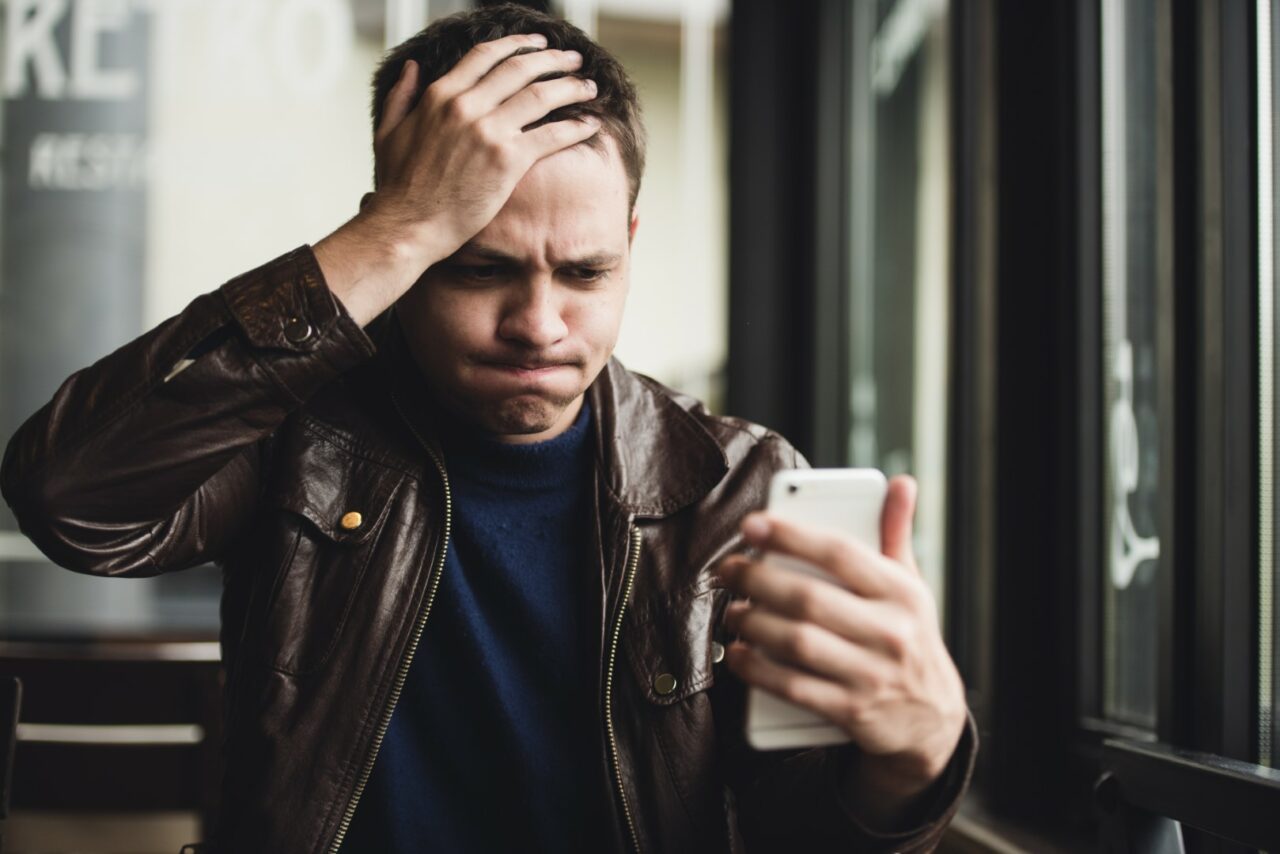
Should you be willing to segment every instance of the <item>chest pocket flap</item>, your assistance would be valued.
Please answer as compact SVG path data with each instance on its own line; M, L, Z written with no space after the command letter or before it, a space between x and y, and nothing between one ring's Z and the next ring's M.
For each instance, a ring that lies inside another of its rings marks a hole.
M390 499L404 478L403 473L353 454L308 430L302 430L287 450L280 476L268 496L268 504L292 511L308 520L316 531L331 541L342 544L359 545L367 541L380 526L391 505Z
M691 589L666 601L648 601L634 610L628 654L636 679L648 700L656 705L671 705L713 685L718 647L724 643L721 619L728 596L721 591L710 589Z
M371 568L385 565L373 557L380 541L377 536L392 513L396 492L407 477L404 472L356 454L336 442L302 428L288 438L275 460L273 480L265 495L267 505L274 509L260 560L268 561L258 583L271 585L260 600L260 652L274 669L299 676L323 667L339 640L363 585L381 583L367 579Z

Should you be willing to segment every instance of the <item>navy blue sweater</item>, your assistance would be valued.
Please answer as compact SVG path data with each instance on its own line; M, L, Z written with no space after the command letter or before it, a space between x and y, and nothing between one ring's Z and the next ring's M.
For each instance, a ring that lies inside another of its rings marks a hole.
M384 741L343 846L343 852L467 852L591 850L599 847L603 756L594 693L598 638L592 638L585 621L587 581L592 458L589 408L585 405L574 426L556 438L531 445L507 445L454 431L441 439L453 494L453 526L438 594Z

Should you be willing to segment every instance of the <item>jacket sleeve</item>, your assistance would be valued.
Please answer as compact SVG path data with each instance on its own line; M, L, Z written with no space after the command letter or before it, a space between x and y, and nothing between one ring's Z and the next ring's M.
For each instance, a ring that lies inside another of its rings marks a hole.
M746 851L756 854L792 852L890 852L912 854L934 850L960 805L972 775L977 749L977 730L971 714L955 751L946 769L928 792L906 826L891 832L870 828L858 818L857 804L847 802L842 790L843 776L856 748L848 746L796 750L756 751L740 737L741 727L721 748L725 771L735 798L739 827ZM745 702L745 695L733 702L738 707Z
M852 745L811 749L759 751L749 746L744 737L746 686L736 678L718 680L711 690L717 718L726 724L718 728L722 763L734 799L745 850L753 854L800 851L822 854L829 852L892 852L912 854L934 850L955 814L972 777L978 745L977 729L971 713L948 766L927 792L904 826L891 832L871 828L858 818L858 804L847 802L843 787L844 777L858 749ZM809 468L807 460L775 433L767 453L775 458L767 468Z
M259 473L271 434L288 415L331 379L374 354L374 344L328 289L311 248L305 245L194 299L183 311L64 381L51 400L26 420L9 441L0 468L0 492L15 514L20 529L54 562L77 572L108 576L148 576L217 559L256 508Z

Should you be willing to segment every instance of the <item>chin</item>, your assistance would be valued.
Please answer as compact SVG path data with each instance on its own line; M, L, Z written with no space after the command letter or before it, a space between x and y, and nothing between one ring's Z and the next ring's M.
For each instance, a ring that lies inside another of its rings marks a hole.
M484 427L495 434L508 435L524 435L544 432L556 426L569 404L525 397L503 401L487 411L483 419Z

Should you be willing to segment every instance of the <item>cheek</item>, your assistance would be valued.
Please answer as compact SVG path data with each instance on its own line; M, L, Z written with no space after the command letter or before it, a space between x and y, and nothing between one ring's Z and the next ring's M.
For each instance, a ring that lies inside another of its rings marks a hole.
M424 294L414 305L416 316L416 332L424 345L437 352L462 344L488 341L493 335L495 309L478 294L441 288Z
M602 349L611 350L617 339L621 325L623 304L625 294L610 294L598 295L575 306L572 326L580 337L594 349Z

